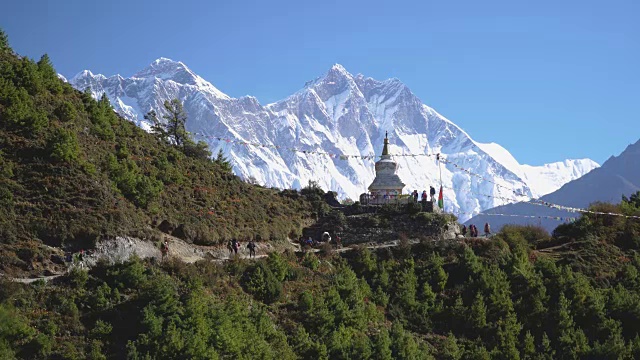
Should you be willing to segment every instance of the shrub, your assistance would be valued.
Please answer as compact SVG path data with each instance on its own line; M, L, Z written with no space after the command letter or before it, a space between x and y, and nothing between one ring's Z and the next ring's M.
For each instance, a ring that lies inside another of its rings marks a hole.
M267 263L270 269L274 275L279 281L283 281L287 276L289 272L289 265L283 257L282 255L276 252L271 252L267 259Z
M88 272L85 270L81 269L77 267L73 267L69 273L69 280L72 285L77 288L81 288L85 286L88 279Z
M413 219L424 224L425 226L430 227L436 227L440 228L447 224L448 219L444 216L439 214L433 213L421 212L414 215Z
M61 128L57 128L54 132L54 134L50 140L49 145L49 149L51 153L51 157L56 160L69 163L74 162L78 159L80 150L77 138L74 132Z
M3 118L11 127L29 132L33 132L37 133L47 125L48 121L46 114L43 110L36 107L31 97L26 89L9 87L5 94L6 98L2 101L8 105L3 109L1 114Z
M74 106L69 101L65 101L56 109L55 113L59 120L63 122L70 122L74 121L77 116L77 112Z
M260 262L259 263L248 268L243 275L241 282L244 289L258 299L268 304L272 303L278 300L282 292L282 284L268 267L264 263Z
M308 268L313 270L317 270L319 268L320 262L320 261L316 255L310 252L306 252L302 261L302 265Z
M341 230L345 225L346 227L347 221L346 216L340 211L338 210L332 210L323 220L325 223L335 229Z
M411 201L410 202L406 204L405 209L406 212L411 215L414 215L422 211L422 207L420 203Z

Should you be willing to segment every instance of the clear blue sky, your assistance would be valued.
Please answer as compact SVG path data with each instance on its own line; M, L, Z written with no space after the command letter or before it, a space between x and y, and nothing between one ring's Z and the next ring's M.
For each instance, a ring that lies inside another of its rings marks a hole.
M264 104L286 97L301 88L305 82L323 74L336 62L353 72L380 79L396 77L406 83L421 100L466 130L476 141L497 142L509 150L520 162L535 165L563 159L589 157L600 163L640 138L640 0L580 1L575 0L499 1L213 1L151 1L3 0L0 22L16 52L36 59L48 52L58 71L68 77L86 68L100 74L129 76L161 56L181 61L230 96L254 95Z

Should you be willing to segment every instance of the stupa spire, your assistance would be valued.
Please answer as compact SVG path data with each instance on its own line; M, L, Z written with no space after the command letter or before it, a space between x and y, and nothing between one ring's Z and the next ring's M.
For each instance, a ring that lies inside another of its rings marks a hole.
M384 145L382 153L383 157L385 155L389 155L388 150L388 133L387 131L385 132Z

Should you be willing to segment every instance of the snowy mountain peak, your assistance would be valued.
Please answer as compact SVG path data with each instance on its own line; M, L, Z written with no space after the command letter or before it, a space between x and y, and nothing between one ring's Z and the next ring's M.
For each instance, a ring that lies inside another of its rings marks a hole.
M218 98L230 100L229 96L223 93L208 82L196 74L181 61L177 61L167 58L162 57L157 59L145 68L132 76L132 79L150 79L163 81L172 81L178 84L192 86Z
M99 74L95 74L95 75L89 70L83 70L71 78L70 82L73 83L87 79L92 79L98 81L100 81L106 79L105 75Z
M334 64L327 72L324 76L317 79L309 85L312 85L313 88L317 90L319 87L331 89L334 89L346 86L351 87L355 87L354 77L340 64Z
M340 64L335 63L330 69L329 72L332 72L340 74L351 77L351 74Z
M506 168L515 174L527 183L530 187L532 192L532 196L536 198L554 191L558 189L564 184L572 180L579 178L588 173L592 170L599 167L599 164L590 159L568 159L563 161L546 164L539 166L533 166L519 163L505 148L498 144L494 143L482 143L476 142L477 146L490 155Z
M152 62L149 66L133 75L134 78L146 78L153 77L165 80L169 80L169 79L181 84L188 84L195 85L199 77L188 68L184 63L166 58L160 58Z
M88 72L71 80L72 85L80 89L90 86L96 98L106 93L116 111L146 129L150 128L143 118L151 108L161 112L163 101L175 98L181 100L188 115L187 130L199 135L195 139L207 141L214 155L221 149L234 165L234 172L239 176L270 187L297 188L311 180L317 181L324 189L338 192L339 197L357 199L367 188L374 178L375 155L379 155L385 132L390 131L390 154L415 154L419 156L399 156L393 159L399 164L398 176L407 184L406 190L423 189L441 182L448 189L445 193L445 210L456 213L463 220L480 211L501 204L500 197L513 197L515 192L530 196L557 187L583 173L591 166L587 162L567 163L550 168L527 167L518 163L507 150L496 144L477 144L458 126L421 102L398 78L381 81L362 75L353 76L340 64L333 65L324 75L306 83L302 89L281 101L263 106L253 97L230 98L193 72L183 63L165 58L160 58L130 78L98 76ZM489 180L483 181L449 164L438 164L434 158L419 155L440 153L452 161ZM254 146L234 146L249 142Z

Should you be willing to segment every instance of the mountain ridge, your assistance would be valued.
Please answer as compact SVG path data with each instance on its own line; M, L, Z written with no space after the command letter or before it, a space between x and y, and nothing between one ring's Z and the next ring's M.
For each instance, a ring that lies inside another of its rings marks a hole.
M612 156L599 167L579 178L565 184L557 190L540 198L543 201L559 205L584 209L594 202L618 203L622 195L628 196L640 190L640 171L636 164L640 163L640 140L627 146L624 151L617 156ZM481 224L485 222L491 222L496 230L506 224L539 224L551 232L560 222L546 217L577 217L579 213L571 212L524 203L517 203L496 207L488 210L467 220L467 224ZM532 215L541 217L536 219L519 217L523 215ZM489 214L502 214L513 215L510 217L501 217Z
M183 63L161 57L131 77L96 75L90 72L81 72L69 82L78 89L90 88L94 97L107 94L116 111L146 130L150 128L143 115L151 109L161 111L164 100L178 98L183 101L188 115L187 130L198 135L196 139L207 141L214 152L221 150L232 160L236 175L271 187L294 188L314 179L325 189L336 190L341 198L349 197L356 200L374 178L373 159L354 158L344 161L337 157L332 159L311 153L320 150L338 155L353 154L364 156L379 155L384 135L388 130L391 137L390 151L395 154L441 153L459 162L469 161L471 170L488 174L495 182L528 196L540 196L541 192L534 183L532 188L522 176L526 171L518 164L518 170L510 170L470 137L463 129L425 104L399 79L376 80L361 74L353 76L341 64L334 64L324 75L306 83L302 89L279 101L262 106L252 95L233 99L194 73ZM446 209L462 216L498 205L492 198L484 198L469 193L488 193L504 197L513 197L505 189L489 183L479 184L476 179L459 173L455 167L443 164L443 184L459 190L445 195ZM399 174L407 184L406 191L421 190L439 182L439 168L434 158L422 157L395 157L400 166ZM584 160L580 166L567 165L559 179L546 181L542 189L556 188L566 181L582 175L595 166L595 162ZM272 146L244 148L213 140L217 137ZM293 153L276 147L299 148L309 153Z

